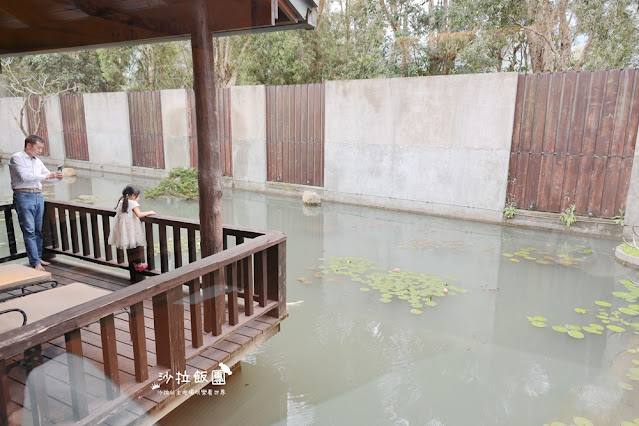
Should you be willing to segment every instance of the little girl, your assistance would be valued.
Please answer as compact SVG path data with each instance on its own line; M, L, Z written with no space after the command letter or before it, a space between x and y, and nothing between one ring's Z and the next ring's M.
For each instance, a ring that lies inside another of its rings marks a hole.
M140 218L157 214L153 211L141 212L138 203L141 194L141 190L137 185L130 184L125 187L116 207L116 213L115 217L108 240L108 244L113 245L120 249L127 249L131 263L136 271L141 272L147 269L148 265L140 261L141 255L140 250L130 250L147 245L146 242L145 232Z

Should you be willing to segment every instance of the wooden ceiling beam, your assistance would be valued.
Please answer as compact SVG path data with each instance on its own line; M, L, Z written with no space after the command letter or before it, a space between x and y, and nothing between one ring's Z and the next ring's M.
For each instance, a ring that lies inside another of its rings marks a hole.
M284 0L278 0L278 6L284 13L288 19L288 21L291 21L297 23L298 21L297 15L292 7ZM281 16L279 20L282 20Z
M9 28L0 26L0 55L4 56L16 54L87 48L91 46L109 46L121 44L131 44L156 40L173 40L189 36L193 21L190 0L164 0L168 5L130 11L114 6L113 2L105 0L71 0L78 10L89 16L73 20L44 19L48 16L40 12L46 4L41 0L0 0L0 8L20 20L24 20L30 28ZM276 25L275 18L280 0L233 0L217 1L209 0L208 17L209 27L213 33L224 33L238 31L254 31L258 28L267 29ZM276 24L283 24L281 18Z

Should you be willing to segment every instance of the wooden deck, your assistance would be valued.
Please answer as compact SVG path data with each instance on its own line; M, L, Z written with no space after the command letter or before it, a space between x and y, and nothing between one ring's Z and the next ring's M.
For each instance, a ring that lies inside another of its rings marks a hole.
M191 395L190 391L197 393L207 383L194 383L193 377L196 371L207 372L207 382L211 377L211 370L218 369L219 361L231 366L279 331L279 319L264 315L269 310L268 306L251 317L241 321L233 332L227 334L216 342L210 342L207 350L197 355L194 350L187 350L187 370L192 385L180 386L180 396L165 395L157 390L135 389L136 385L132 342L127 312L115 316L116 335L120 373L120 390L130 401L117 400L107 401L100 328L100 323L94 323L81 329L83 354L92 364L84 368L89 378L87 385L90 413L105 416L103 423L111 425L120 425L135 422L145 423L155 421ZM69 385L64 336L46 343L42 348L47 385L46 418L55 423L73 421L73 410ZM78 282L113 291L132 285L129 277L122 273L106 273L95 267L78 262L59 259L47 268L61 285ZM31 412L26 390L27 374L24 358L21 354L11 359L15 364L9 368L9 393L11 397L9 412L10 424L32 424ZM153 328L152 300L144 300L144 320L147 331L147 356L150 376L158 379L166 369L157 366ZM186 344L190 348L190 313L187 308L185 312ZM47 285L35 286L30 289L45 289Z
M286 237L280 232L225 226L223 235L224 251L202 258L197 241L200 231L199 222L157 215L143 220L149 244L141 255L151 268L146 279L131 271L129 260L131 255L108 245L109 220L114 214L113 210L67 202L45 201L44 247L46 256L54 256L48 269L60 286L81 283L112 292L44 318L0 334L0 424L151 424L203 388L219 390L221 386L211 384L212 373L223 362L230 367L279 331L280 323L286 316ZM25 258L27 254L18 250L18 230L11 205L0 205L0 211L4 213L9 253L0 257L0 263ZM38 287L45 292L57 292L46 284ZM28 295L15 300L29 301ZM167 373L172 379L159 380Z

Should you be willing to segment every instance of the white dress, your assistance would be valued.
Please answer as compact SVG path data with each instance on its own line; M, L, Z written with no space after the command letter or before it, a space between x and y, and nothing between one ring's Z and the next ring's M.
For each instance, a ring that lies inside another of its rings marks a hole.
M139 203L132 200L128 200L128 210L126 213L122 212L122 200L120 200L116 208L116 214L113 222L108 240L108 244L113 245L120 249L131 249L140 246L146 246L146 239L143 224L133 211L134 207L139 207Z

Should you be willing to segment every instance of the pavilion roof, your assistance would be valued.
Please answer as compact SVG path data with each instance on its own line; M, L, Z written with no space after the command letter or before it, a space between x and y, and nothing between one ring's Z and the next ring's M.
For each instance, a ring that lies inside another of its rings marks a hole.
M0 56L14 56L30 53L38 53L120 45L177 40L189 37L197 21L192 14L191 0L0 0ZM313 0L205 0L209 3L207 21L214 36L229 35L250 32L259 32L300 28L311 29L315 26L316 6Z

